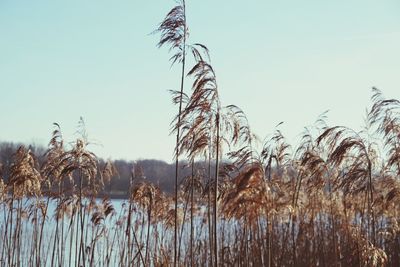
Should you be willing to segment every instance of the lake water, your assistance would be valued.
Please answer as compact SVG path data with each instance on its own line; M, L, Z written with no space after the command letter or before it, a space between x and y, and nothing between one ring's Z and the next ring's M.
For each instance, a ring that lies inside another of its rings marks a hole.
M0 203L0 210L0 256L0 267L7 266L37 266L40 260L40 266L81 266L85 256L85 266L139 266L146 262L151 266L161 259L156 258L161 255L173 256L173 224L155 220L151 219L152 224L148 225L148 212L142 210L136 205L132 204L130 226L128 227L129 201L118 199L109 200L114 210L108 216L95 222L93 214L104 212L105 207L102 199L96 199L95 202L83 201L83 216L79 216L79 209L73 210L73 203L78 200L71 198L63 204L65 213L63 217L57 220L57 201L44 198L39 201L32 198L13 202L13 213L10 212L10 203ZM195 217L195 240L208 240L208 229L203 220L206 210L204 207L197 210L204 215ZM188 242L190 234L189 210L187 210L185 224L180 230L182 234L181 251L183 258L188 252ZM46 205L48 205L46 216L42 216L45 210ZM38 209L37 206L43 206L43 209ZM19 221L18 214L22 214ZM70 215L75 211L75 216Z

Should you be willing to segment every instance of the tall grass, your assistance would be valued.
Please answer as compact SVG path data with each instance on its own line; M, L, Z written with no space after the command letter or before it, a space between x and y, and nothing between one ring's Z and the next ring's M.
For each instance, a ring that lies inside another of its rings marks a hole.
M190 175L183 178L178 187L178 208L176 213L174 197L166 194L158 187L145 181L140 166L133 165L128 199L119 207L107 198L96 198L100 189L117 176L111 162L100 165L95 155L88 150L88 141L84 133L74 142L64 143L60 127L56 125L41 167L30 149L22 146L15 152L13 161L8 165L2 165L0 175L7 174L7 179L0 179L0 211L2 215L0 227L0 266L174 266L174 250L176 244L178 266L300 266L398 266L400 262L400 237L399 216L400 184L399 121L400 101L393 99L385 99L379 90L373 88L372 105L367 114L367 126L360 133L343 126L328 127L321 116L313 126L305 130L298 145L292 147L278 128L264 141L259 152L256 148L257 141L242 110L235 106L221 107L215 86L200 81L204 79L212 82L209 63L198 60L196 69L189 71L194 78L192 94L183 101L181 132L179 143L180 156L188 159L187 164L180 164L181 168L190 168ZM216 164L223 156L227 159L216 168ZM175 219L179 226L175 243ZM226 141L230 146L222 145Z
M177 249L178 239L178 186L179 166L179 148L178 143L180 138L182 103L182 98L184 90L185 65L186 61L186 41L188 35L186 21L186 11L185 0L179 0L174 8L167 14L165 18L156 30L161 33L161 38L158 44L159 47L168 44L170 45L170 50L176 50L175 54L171 58L172 64L177 62L181 63L181 67L180 88L177 102L179 106L176 128L176 138L175 161L175 208L174 231L174 266L177 266L177 261L178 253Z
M324 114L310 127L303 132L299 144L290 145L278 127L261 143L253 133L245 113L235 105L224 106L219 96L216 72L212 66L207 47L199 43L189 44L187 39L186 8L185 1L180 0L156 29L161 35L158 46L169 45L174 52L171 61L180 64L180 89L172 92L173 102L178 105L178 113L172 122L172 132L176 134L175 159L175 191L173 196L168 195L155 185L145 181L139 165L133 163L128 197L119 207L107 197L99 198L99 193L105 185L118 176L111 162L101 164L96 155L91 152L83 120L79 124L79 137L73 142L64 142L60 125L56 124L41 166L31 149L22 146L15 152L12 163L0 165L0 266L269 266L400 266L400 100L386 99L378 89L373 88L372 104L367 113L365 128L359 132L347 127L326 125ZM182 168L191 168L189 177L180 177ZM193 55L193 66L188 69L187 51ZM191 90L183 90L188 83ZM186 164L178 159L187 159Z

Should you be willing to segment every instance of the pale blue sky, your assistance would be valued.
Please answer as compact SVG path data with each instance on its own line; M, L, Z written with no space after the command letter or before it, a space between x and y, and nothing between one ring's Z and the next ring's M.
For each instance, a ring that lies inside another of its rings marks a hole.
M169 135L169 124L177 109L172 103L167 89L179 89L179 69L170 67L168 49L156 49L158 36L150 34L174 4L172 0L127 1L73 0L64 1L42 0L30 1L0 0L0 140L47 144L54 121L60 124L67 140L73 140L77 122L82 115L85 119L90 138L103 145L91 147L99 156L126 159L153 158L171 161L175 138ZM187 2L190 41L206 44L211 52L212 63L217 73L222 104L236 104L246 112L253 129L261 137L271 133L278 122L285 121L281 128L292 142L296 143L296 136L322 112L329 109L328 122L332 125L339 124L361 129L366 107L370 106L371 86L379 87L387 97L400 98L400 0L319 1L285 1L253 0L247 1L203 0Z

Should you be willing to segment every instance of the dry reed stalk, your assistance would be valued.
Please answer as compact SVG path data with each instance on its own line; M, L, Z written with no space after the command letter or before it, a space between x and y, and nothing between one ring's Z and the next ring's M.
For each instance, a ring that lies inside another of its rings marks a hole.
M184 88L185 67L186 59L186 43L188 32L186 22L186 11L185 0L179 0L177 5L168 13L156 31L161 33L161 38L158 44L158 48L168 43L170 46L170 50L174 49L178 50L170 59L173 65L177 61L181 63L181 71L180 88L178 116L177 129L176 135L175 164L175 217L174 248L174 266L176 267L178 263L177 254L178 228L178 182L179 172L178 174L179 166L179 149L178 145L180 137L180 129L182 106L182 99Z

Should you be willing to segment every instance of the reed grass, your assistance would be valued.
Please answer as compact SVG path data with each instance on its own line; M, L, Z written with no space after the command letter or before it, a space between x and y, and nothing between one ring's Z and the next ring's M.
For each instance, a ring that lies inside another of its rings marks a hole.
M119 208L108 197L98 198L101 189L118 175L111 161L101 165L96 155L91 152L83 120L79 122L79 137L73 143L65 143L58 124L54 124L54 130L41 166L31 149L21 146L15 153L11 164L0 163L0 266L252 266L400 266L400 100L386 99L376 87L372 91L372 104L366 115L366 126L361 132L346 127L325 125L325 113L310 127L306 128L299 143L294 146L288 143L278 126L258 147L259 139L252 131L245 113L235 105L223 106L219 95L216 72L212 66L208 48L200 43L188 43L185 1L179 0L156 30L161 36L158 46L168 45L174 53L170 62L181 64L180 89L172 92L172 100L178 107L178 113L171 123L172 133L176 134L175 159L175 191L173 196L166 194L157 186L146 181L139 165L133 162L128 197ZM182 168L190 168L190 176L180 177ZM193 66L188 68L188 50L192 56ZM187 159L186 165L178 159ZM184 90L188 83L191 89Z
M213 81L208 63L199 61L195 71L190 72L194 79L193 96L189 96L183 105L180 146L181 157L189 159L187 164L180 164L181 168L190 168L190 175L183 178L178 187L178 209L175 210L175 199L144 179L140 166L134 163L129 191L130 198L118 209L109 198L97 199L99 190L117 176L111 161L101 166L96 156L88 150L88 142L84 135L65 147L60 128L56 125L41 167L30 149L22 146L15 152L13 161L8 165L2 165L1 174L8 173L10 178L0 180L0 211L2 215L0 250L0 266L174 266L174 246L177 250L176 264L180 266L295 266L398 266L400 259L399 201L400 197L399 164L399 121L400 101L385 99L379 90L373 88L372 105L367 114L367 127L359 132L340 126L330 127L325 124L323 115L312 127L305 130L299 144L294 147L287 142L279 127L266 139L260 151L255 150L257 139L252 133L244 112L234 105L223 107L216 100L217 89L201 79ZM221 159L223 154L230 159L218 165L211 163ZM175 219L179 226L175 245ZM216 124L218 113L221 120Z

